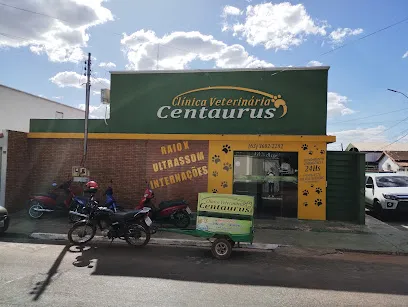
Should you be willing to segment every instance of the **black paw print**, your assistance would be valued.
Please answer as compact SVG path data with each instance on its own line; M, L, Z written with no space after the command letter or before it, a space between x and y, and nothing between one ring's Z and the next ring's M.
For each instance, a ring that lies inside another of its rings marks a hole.
M306 208L308 206L308 202L304 202L303 204Z
M224 165L223 170L228 171L232 168L232 165L231 164L227 162L228 163L224 163Z
M217 171L213 171L212 176L217 177L218 176L218 172Z
M212 192L213 193L217 193L219 191L217 189L213 189Z
M316 193L318 194L322 193L322 189L318 187L316 189Z
M220 156L219 155L215 155L212 157L212 161L217 164L221 162Z
M312 189L314 186L314 184L309 185L311 186Z
M231 147L228 145L223 145L222 151L227 154L228 153L231 151Z
M313 151L311 150L307 153L309 153L309 155L313 155Z
M304 196L308 196L309 195L309 191L308 190L304 190L303 193Z
M221 187L226 188L228 187L228 183L225 181L224 180L221 184Z
M325 150L320 150L320 154L323 154L321 155L325 154Z
M319 206L323 205L323 203L321 199L316 199L315 201L315 205Z
M308 145L306 144L304 144L300 147L304 150L307 150L308 149Z

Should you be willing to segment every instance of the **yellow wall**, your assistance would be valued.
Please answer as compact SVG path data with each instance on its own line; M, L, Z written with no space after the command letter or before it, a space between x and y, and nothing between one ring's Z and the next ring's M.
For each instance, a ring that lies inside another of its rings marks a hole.
M233 151L264 151L287 152L297 152L299 165L298 170L298 219L326 220L326 142L317 142L303 141L300 136L298 141L245 141L209 141L209 157L208 192L219 193L233 193Z

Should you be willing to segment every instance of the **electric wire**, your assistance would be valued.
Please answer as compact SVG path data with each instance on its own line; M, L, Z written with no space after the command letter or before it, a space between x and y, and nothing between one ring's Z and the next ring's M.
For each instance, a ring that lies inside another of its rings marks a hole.
M405 22L408 21L408 17L407 17L399 21L388 25L384 27L369 33L357 39L350 41L330 50L319 55L314 58L318 58L328 54L332 53L349 45L358 42L375 35L383 31L387 30ZM19 10L34 14L39 15L57 20L68 23L68 21L60 18L43 13L35 11L14 6L0 2L0 5L18 10ZM197 54L199 53L193 51L172 46L165 45L157 43L162 47L175 49L190 53ZM282 72L289 70L289 68L286 68L271 74L271 76L276 75ZM123 37L123 34L116 33L112 32L108 32L110 34ZM6 36L7 33L0 33L1 35ZM104 31L104 36L106 33ZM26 39L28 38L23 38Z
M11 8L22 11L29 13L30 13L46 17L60 21L64 22L65 23L69 23L69 21L53 16L43 13L27 9L26 9L19 7L14 6L4 3L0 2L0 5L6 7Z
M408 17L407 17L399 21L386 26L370 33L359 38L348 42L342 45L332 49L317 56L317 58L321 57L334 52L347 46L358 42L382 32L405 22L408 21ZM30 13L61 21L68 24L68 21L60 18L43 13L22 8L0 2L0 5L29 13ZM171 48L194 54L198 54L198 53L188 50L172 46L162 44L158 43L157 54L157 58L159 58L159 50L160 46L167 48ZM389 114L400 111L395 109L395 111L387 112L357 119L353 119L341 122L335 122L330 124L335 124L349 122L381 115ZM8 34L9 33L0 32L0 35L10 38L17 38L27 40L29 39L24 37ZM382 133L391 129L398 125L407 119L407 117L381 132ZM271 76L273 76L288 70L290 68L286 68L279 71L272 73ZM159 67L159 59L157 59L156 68L157 70ZM117 35L124 36L121 34L112 32L112 34ZM390 144L396 143L400 138Z

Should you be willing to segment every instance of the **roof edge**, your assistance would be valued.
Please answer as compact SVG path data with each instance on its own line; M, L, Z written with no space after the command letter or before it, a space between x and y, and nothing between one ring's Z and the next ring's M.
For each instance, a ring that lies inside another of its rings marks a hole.
M85 111L79 108L74 107L63 103L51 100L47 98L41 97L37 95L20 90L9 86L3 85L5 84L0 84L0 87L2 87L18 92L35 97L52 103L60 105L66 107L76 110L81 111L85 113Z
M110 74L132 74L165 73L194 73L217 72L253 72L260 71L258 72L265 71L282 71L280 72L289 71L314 70L329 70L331 66L314 66L310 67L306 66L299 67L279 67L257 68L240 68L218 69L194 69L188 70L190 69L178 70L135 70L113 71L109 71Z

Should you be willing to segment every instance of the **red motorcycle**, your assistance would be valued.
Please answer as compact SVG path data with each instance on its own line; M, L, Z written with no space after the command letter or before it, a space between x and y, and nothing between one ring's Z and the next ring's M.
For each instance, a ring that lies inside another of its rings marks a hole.
M41 217L44 213L48 213L61 210L68 212L71 210L74 211L78 208L72 208L78 205L73 199L79 199L80 197L75 195L71 187L72 180L68 180L60 185L54 183L51 185L55 188L52 191L46 194L39 194L30 196L28 203L29 206L28 213L31 218L37 219ZM62 203L58 201L58 195L53 192L59 189L64 190L66 196Z
M143 198L140 200L139 205L134 209L142 209L143 207L147 207L151 208L149 215L154 222L163 224L168 223L174 224L177 228L187 228L189 225L191 220L190 216L192 212L185 200L178 200L162 201L157 207L151 202L154 197L154 193L147 184L147 188L145 190Z

